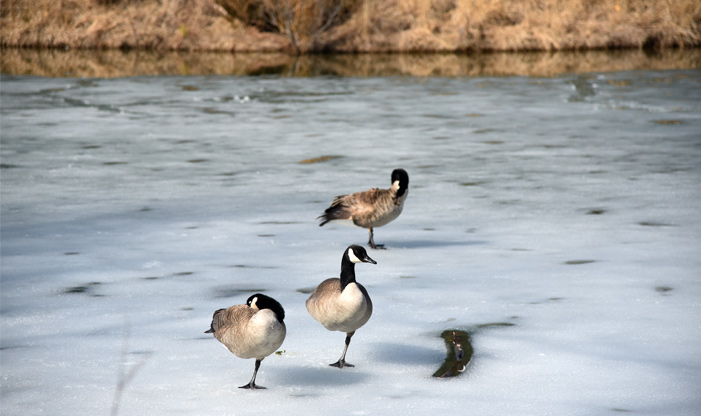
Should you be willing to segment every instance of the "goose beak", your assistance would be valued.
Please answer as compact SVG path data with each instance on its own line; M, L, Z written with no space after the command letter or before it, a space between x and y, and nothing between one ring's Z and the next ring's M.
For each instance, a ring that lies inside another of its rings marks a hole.
M362 262L368 263L377 264L377 262L366 255L362 260Z

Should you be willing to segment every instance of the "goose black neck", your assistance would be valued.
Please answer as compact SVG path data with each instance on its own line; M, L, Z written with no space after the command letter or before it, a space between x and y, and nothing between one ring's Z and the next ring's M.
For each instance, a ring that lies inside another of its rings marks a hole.
M355 264L350 260L346 253L343 257L342 261L340 278L341 284L341 291L343 291L348 284L356 282L355 277Z
M251 298L257 298L256 307L261 310L265 309L269 309L275 313L278 321L282 324L285 317L285 313L284 309L280 303L276 300L266 295L258 293L259 294L252 295Z
M281 323L283 323L285 316L285 312L283 308L280 304L276 302L278 304L274 305L271 305L271 306L267 308L271 310L276 314L277 320Z

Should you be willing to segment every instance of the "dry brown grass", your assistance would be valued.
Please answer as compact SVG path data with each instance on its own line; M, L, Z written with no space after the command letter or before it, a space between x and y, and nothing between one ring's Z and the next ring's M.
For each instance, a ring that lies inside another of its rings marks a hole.
M26 47L116 48L228 51L362 52L566 50L575 49L646 47L697 46L701 44L701 1L696 0L311 0L3 0L0 4L0 42L3 46Z
M288 40L281 36L258 31L253 27L241 25L212 0L95 0L2 0L0 37L2 46L26 47L77 48L105 49L109 48L171 50L279 51L290 47Z
M327 34L326 41L339 51L451 51L474 50L509 51L522 50L557 50L656 46L660 47L700 45L701 39L701 2L694 0L670 0L666 1L644 0L367 0L346 23L335 28Z

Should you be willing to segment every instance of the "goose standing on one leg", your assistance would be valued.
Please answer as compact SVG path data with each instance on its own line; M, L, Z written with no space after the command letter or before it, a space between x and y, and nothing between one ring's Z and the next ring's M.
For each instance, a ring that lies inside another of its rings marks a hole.
M284 321L285 313L281 304L271 297L259 293L253 295L248 298L246 305L237 305L224 309L219 309L214 313L210 329L204 333L211 333L236 356L244 359L255 358L255 367L253 375L249 383L239 388L248 389L265 389L255 384L256 376L262 360L277 350L282 344L286 335L286 327Z
M363 247L356 245L351 245L345 251L342 258L340 278L330 278L325 280L317 286L306 302L307 309L311 316L330 331L341 331L346 333L345 346L343 353L338 362L329 365L340 368L354 366L344 361L350 341L356 330L363 326L370 319L372 312L372 303L367 291L361 284L356 282L355 275L355 263L369 263L376 264L376 262L368 256L366 251Z
M336 196L331 205L322 215L317 218L322 220L320 226L334 220L352 220L355 225L369 230L369 246L374 249L384 247L384 245L375 244L373 228L383 226L397 218L402 211L404 202L408 195L409 176L404 169L395 169L391 176L392 186L388 189L381 189L375 188L365 191L344 195Z

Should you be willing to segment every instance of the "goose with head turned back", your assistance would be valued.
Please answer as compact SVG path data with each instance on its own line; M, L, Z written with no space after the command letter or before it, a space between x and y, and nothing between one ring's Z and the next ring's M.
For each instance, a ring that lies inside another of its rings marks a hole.
M320 227L333 220L351 220L355 225L369 230L369 246L374 249L385 247L375 243L373 229L387 224L395 219L401 214L404 202L408 195L409 176L404 169L395 169L391 176L392 186L388 189L381 189L375 188L365 191L344 195L336 196L331 205L322 215L316 219L321 219Z
M345 346L342 356L337 362L329 365L340 368L354 366L344 361L350 341L356 330L363 326L370 319L372 312L372 302L367 291L355 278L355 263L369 263L376 264L376 262L368 256L366 251L363 247L356 245L351 245L345 251L342 258L340 278L329 278L320 283L306 301L306 307L311 316L330 331L341 331L346 333Z
M271 297L258 293L249 297L245 305L237 305L215 311L213 317L210 329L204 333L210 333L235 355L243 359L256 358L255 367L253 375L249 383L239 388L247 389L265 389L255 384L256 376L262 360L277 350L282 344L286 335L286 327L284 321L285 313L281 304Z

